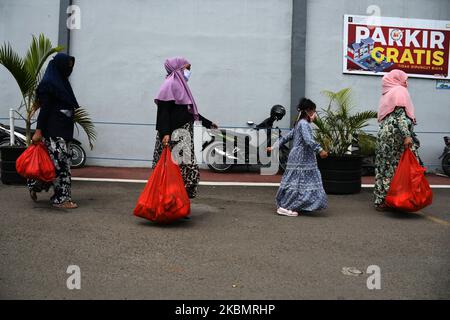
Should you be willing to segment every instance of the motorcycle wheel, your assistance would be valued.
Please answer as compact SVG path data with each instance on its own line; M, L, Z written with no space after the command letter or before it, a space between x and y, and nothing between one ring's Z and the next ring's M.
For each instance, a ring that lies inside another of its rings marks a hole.
M231 170L234 164L221 163L223 162L223 160L222 156L218 155L214 149L219 148L223 151L224 147L223 143L212 143L211 145L207 146L204 152L205 152L205 159L206 163L210 169L211 170L215 172L222 173L223 173L227 172ZM220 157L220 162L219 160Z
M442 161L442 167L445 174L450 177L450 153L447 153L444 157Z
M71 168L78 169L76 168L81 168L85 165L86 161L86 153L83 148L79 145L71 142L70 147L72 153L71 164Z
M4 137L6 138L0 138L0 147L5 146L9 146L10 144L10 138L8 137Z
M10 144L10 138L8 137L3 137L5 138L0 138L0 147L5 146L9 146ZM16 146L22 147L27 145L26 144L20 140L19 141L16 137L15 143L15 147Z

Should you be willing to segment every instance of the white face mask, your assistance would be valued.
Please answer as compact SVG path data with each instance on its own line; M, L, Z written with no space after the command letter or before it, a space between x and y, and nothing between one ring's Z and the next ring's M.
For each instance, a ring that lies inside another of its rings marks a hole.
M191 71L187 69L184 69L184 77L186 81L188 81L191 75Z

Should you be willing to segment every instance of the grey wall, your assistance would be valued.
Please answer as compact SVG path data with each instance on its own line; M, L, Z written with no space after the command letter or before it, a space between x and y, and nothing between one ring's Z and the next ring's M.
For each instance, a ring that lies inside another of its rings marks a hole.
M9 41L14 49L23 57L26 53L32 38L32 34L37 36L42 32L56 45L58 41L59 0L41 0L37 1L23 0L0 0L0 44ZM20 91L14 79L4 67L0 65L0 122L8 121L4 119L9 116L9 108L15 108L20 105L21 99Z
M392 17L442 20L450 20L450 1L446 0L362 0L358 1L348 0L309 0L307 8L308 14L307 22L306 59L306 94L317 101L319 106L325 106L326 100L319 92L325 89L336 91L346 87L352 87L358 109L377 109L379 99L381 92L381 77L372 76L346 75L342 74L343 18L344 14L367 15L366 10L369 5L378 5L381 10L381 16ZM450 134L450 90L435 90L436 80L409 78L409 84L410 92L416 108L416 115L418 122L416 129L422 144L420 154L427 166L432 170L440 167L439 157L443 149L443 143L442 136ZM374 125L369 129L376 130L378 126Z
M247 120L261 121L267 116L271 106L277 104L290 105L290 74L292 2L283 0L262 1L258 0L160 0L156 1L78 0L73 3L80 6L82 19L81 30L73 30L71 36L71 53L78 59L72 78L73 86L80 103L88 107L98 127L99 135L95 150L89 153L89 164L132 166L148 165L149 162L116 159L152 159L155 127L146 124L155 124L156 109L153 100L165 76L163 64L166 57L183 55L193 64L190 86L202 114L222 126L245 126ZM288 114L280 125L289 126Z
M74 4L81 6L81 30L73 30L71 34L71 53L76 56L77 62L71 80L80 103L88 108L96 124L99 135L95 150L89 152L88 165L148 166L153 153L156 108L153 99L164 77L163 61L168 56L185 55L193 65L190 84L202 114L223 126L237 127L244 126L247 120L259 121L265 118L271 105L276 104L291 105L291 92L302 92L303 88L291 88L291 51L293 2L286 0L132 0L128 1L112 0L75 0ZM326 102L320 91L324 89L337 90L351 85L359 109L376 108L381 88L381 77L349 75L342 74L343 14L365 14L368 6L374 4L380 6L382 16L446 20L450 20L450 0L359 0L307 0L305 93L323 107ZM20 54L24 54L33 34L45 33L55 45L58 38L59 0L0 0L0 42L10 41ZM442 135L449 134L450 90L435 90L435 80L414 79L410 80L411 95L416 106L419 124L416 129L422 141L421 155L431 169L439 166L438 157L443 147ZM7 118L9 107L20 104L20 93L12 77L0 65L0 118ZM278 125L288 128L290 114ZM303 80L298 76L292 84L301 84ZM376 130L376 123L369 129ZM83 132L79 137L85 141Z

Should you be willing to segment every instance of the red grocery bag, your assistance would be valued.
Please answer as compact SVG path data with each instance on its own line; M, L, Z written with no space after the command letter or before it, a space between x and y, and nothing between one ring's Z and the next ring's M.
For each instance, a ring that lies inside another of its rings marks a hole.
M425 169L421 167L414 154L408 147L404 152L391 182L390 188L386 197L385 202L387 206L407 212L415 212L431 204L433 196L432 191L428 182L425 177Z
M160 158L145 187L139 198L136 206L134 210L134 215L140 217L147 219L154 222L163 223L169 223L187 216L190 214L190 201L186 190L184 184L179 166L173 161L170 149L165 147Z
M16 161L16 169L19 174L24 177L29 179L38 180L46 182L52 182L56 176L54 164L52 160L49 155L48 151L44 143L40 142L40 143L30 145L22 154Z

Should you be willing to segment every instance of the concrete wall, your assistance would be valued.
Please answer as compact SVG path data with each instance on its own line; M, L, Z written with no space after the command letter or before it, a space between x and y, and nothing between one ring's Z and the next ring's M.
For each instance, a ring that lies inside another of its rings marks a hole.
M326 100L319 92L325 89L336 91L346 87L352 87L358 109L377 109L379 99L381 92L381 77L372 76L346 75L342 73L343 19L344 14L367 15L366 10L369 5L378 5L381 10L381 16L392 17L443 20L450 20L450 0L430 0L426 1L418 0L362 0L358 1L348 0L308 0L306 68L306 93L321 106L325 106ZM445 135L450 135L450 90L435 90L436 80L409 78L409 84L410 92L416 108L416 115L418 122L416 129L422 144L420 151L421 156L429 169L434 170L441 167L439 158L444 146L442 138ZM377 130L377 126L373 125L370 129Z
M113 0L73 0L81 9L81 29L71 31L71 53L78 59L71 80L79 101L90 111L99 133L95 150L88 152L88 165L148 166L152 157L155 132L154 126L156 109L153 99L164 77L163 61L167 56L184 55L193 65L190 85L202 114L222 126L237 127L244 126L247 120L259 121L265 118L271 105L279 103L285 105L289 113L291 94L291 47L293 3L287 0L154 0L150 1L134 0L127 1ZM359 0L308 0L306 28L306 94L323 107L327 101L319 92L324 89L337 90L349 86L353 88L358 109L376 109L381 87L381 77L342 74L343 14L365 14L369 5L379 5L383 16L445 20L450 18L450 0ZM59 0L0 0L0 42L10 41L20 54L25 54L32 34L44 33L56 44L58 37ZM438 158L443 147L442 136L449 135L450 90L435 90L435 80L411 78L409 83L419 123L416 129L422 142L421 156L432 170L440 166ZM9 107L20 104L20 93L14 81L4 68L0 66L0 118L7 118ZM288 128L290 113L278 126ZM376 131L377 127L374 123L369 129ZM85 142L85 136L82 132L79 138Z
M8 40L19 55L24 56L32 39L32 34L37 36L43 32L52 42L55 46L58 41L59 5L59 0L42 0L38 1L22 0L0 0L0 45ZM21 96L19 88L14 79L4 67L0 65L0 122L6 122L9 115L9 107L17 108L21 102Z
M288 107L290 103L290 54L292 2L283 0L262 1L258 0L182 0L159 1L79 0L73 3L80 6L82 19L81 30L73 30L71 36L71 52L78 60L71 80L80 103L88 107L97 125L99 135L95 150L89 153L89 164L132 166L150 165L148 161L140 161L152 158L155 132L155 126L156 110L153 100L165 76L163 64L166 57L178 55L185 56L193 64L190 86L202 114L222 126L245 126L247 120L261 121L267 116L271 106L278 103ZM289 127L289 113L280 125Z

